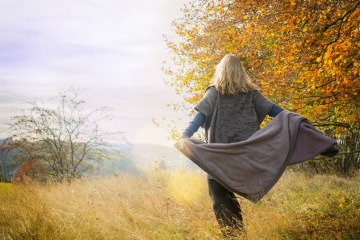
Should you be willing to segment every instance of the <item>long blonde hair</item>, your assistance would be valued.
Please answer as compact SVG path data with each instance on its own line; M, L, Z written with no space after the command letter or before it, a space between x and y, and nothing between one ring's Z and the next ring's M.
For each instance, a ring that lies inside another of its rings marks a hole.
M217 90L222 94L234 95L239 92L247 92L259 89L252 81L250 77L246 73L241 61L238 57L233 54L226 54L217 66L213 77L212 78L212 82Z

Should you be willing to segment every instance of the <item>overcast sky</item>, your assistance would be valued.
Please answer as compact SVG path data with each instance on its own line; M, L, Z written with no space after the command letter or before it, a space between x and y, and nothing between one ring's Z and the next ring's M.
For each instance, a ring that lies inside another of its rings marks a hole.
M167 132L151 123L152 118L160 119L164 117L173 118L177 116L166 105L180 100L173 90L164 83L165 74L161 70L162 62L169 57L162 34L174 37L171 27L171 22L181 16L180 8L185 1L155 0L76 0L0 0L0 123L2 127L25 106L20 100L47 99L73 86L85 90L81 96L89 106L108 106L114 109L115 120L105 126L109 130L124 131L129 142L136 143L152 143L166 145L173 144L167 140Z

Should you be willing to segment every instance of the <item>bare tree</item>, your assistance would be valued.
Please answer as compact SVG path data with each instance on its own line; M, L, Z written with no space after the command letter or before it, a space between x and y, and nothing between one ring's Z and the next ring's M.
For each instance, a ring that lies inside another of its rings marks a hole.
M70 180L94 168L94 161L100 161L112 156L110 152L110 148L108 140L115 137L123 137L121 133L112 133L106 132L101 129L100 124L105 120L109 120L112 118L111 109L104 107L89 111L84 108L85 102L79 98L80 90L72 87L68 90L49 100L49 102L30 101L26 102L30 106L29 110L23 110L21 115L12 117L12 122L8 124L10 137L2 144L1 149L3 151L17 150L13 157L14 163L20 167L36 163L58 180ZM55 101L55 105L51 104Z

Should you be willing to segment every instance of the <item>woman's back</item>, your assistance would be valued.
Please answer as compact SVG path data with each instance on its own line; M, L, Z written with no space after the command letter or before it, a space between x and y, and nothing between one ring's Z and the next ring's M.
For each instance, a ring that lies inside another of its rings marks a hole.
M204 97L197 105L195 109L205 114L206 116L205 129L209 143L229 143L242 141L247 139L260 128L260 124L263 120L271 108L273 103L268 100L258 91L240 92L233 95L221 94L213 87L209 87L206 92Z

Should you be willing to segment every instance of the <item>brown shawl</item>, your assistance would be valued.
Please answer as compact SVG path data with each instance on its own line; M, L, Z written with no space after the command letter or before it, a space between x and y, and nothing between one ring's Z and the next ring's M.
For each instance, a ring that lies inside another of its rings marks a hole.
M258 131L245 141L234 143L225 144L215 143L207 144L198 140L187 138L183 138L174 146L197 165L228 189L254 202L259 201L275 184L279 179L288 165L302 162L320 154L330 157L336 155L338 151L335 140L325 136L314 128L304 117L289 111L283 111L267 125Z

